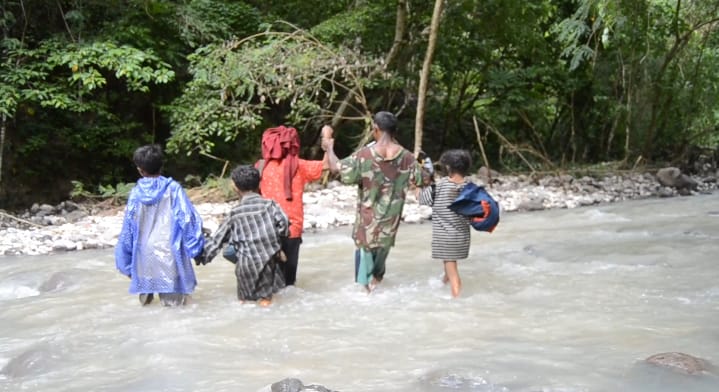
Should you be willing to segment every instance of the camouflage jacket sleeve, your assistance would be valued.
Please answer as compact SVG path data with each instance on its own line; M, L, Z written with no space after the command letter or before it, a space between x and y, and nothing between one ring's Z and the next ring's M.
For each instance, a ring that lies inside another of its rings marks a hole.
M360 160L358 157L358 151L339 161L340 173L340 180L342 183L350 185L354 184L358 184L361 182L362 176L360 165Z
M411 152L407 151L404 159L411 160L410 167L410 183L415 186L420 187L428 185L431 183L431 176L427 170L423 168L421 164L419 163Z

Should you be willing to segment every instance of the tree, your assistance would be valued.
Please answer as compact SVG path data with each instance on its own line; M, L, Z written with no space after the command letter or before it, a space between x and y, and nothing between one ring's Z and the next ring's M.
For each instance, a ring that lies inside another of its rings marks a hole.
M95 42L84 44L65 43L53 40L44 41L38 48L28 49L17 39L4 39L2 43L6 56L0 67L0 113L4 119L16 119L20 110L24 118L33 118L37 111L76 113L86 118L111 119L115 116L112 110L97 99L98 93L106 88L109 81L123 81L128 91L144 93L148 92L150 84L170 82L174 76L174 72L154 55L125 45L119 46L110 42ZM102 135L103 130L99 127L97 135L87 134L77 135L76 141L97 143L101 137L107 139L107 135ZM50 141L37 134L33 136L36 149ZM2 140L3 144L7 133L6 122L2 121Z
M264 124L293 123L302 134L311 124L315 128L333 117L336 108L348 94L351 98L350 105L354 113L344 119L363 120L368 112L363 87L373 82L365 78L380 65L378 60L364 57L347 47L332 47L322 43L305 31L297 30L288 33L278 31L262 33L240 40L233 40L200 48L190 57L193 79L187 86L183 94L168 108L174 130L167 147L175 152L198 153L212 157L216 144L240 141L244 149L240 155L252 155L259 145L259 133L253 131Z
M443 4L443 0L435 0L435 2L429 34L427 49L420 77L415 125L415 136L414 153L418 154L422 147L423 129L423 124L427 91L431 66L438 33Z

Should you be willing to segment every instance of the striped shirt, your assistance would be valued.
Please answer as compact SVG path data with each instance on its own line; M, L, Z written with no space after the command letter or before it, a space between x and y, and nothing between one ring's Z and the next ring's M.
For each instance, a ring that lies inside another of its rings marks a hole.
M470 218L458 214L447 208L457 197L466 183L458 184L450 181L448 177L443 177L432 187L424 187L419 196L419 204L432 206L432 258L444 260L456 260L468 258L470 242Z

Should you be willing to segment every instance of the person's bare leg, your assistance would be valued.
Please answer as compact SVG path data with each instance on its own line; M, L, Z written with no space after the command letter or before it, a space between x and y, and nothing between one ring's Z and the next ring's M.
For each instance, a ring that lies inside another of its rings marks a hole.
M449 281L451 288L452 297L458 297L460 293L461 289L461 279L460 279L457 267L457 262L454 260L450 261L445 259L444 263L445 271L445 275Z
M264 307L269 307L271 304L272 306L272 298L262 298L257 302L259 306Z

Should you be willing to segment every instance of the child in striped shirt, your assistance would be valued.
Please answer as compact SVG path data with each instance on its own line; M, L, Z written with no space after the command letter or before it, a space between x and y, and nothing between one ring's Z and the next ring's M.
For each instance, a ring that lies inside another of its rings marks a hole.
M443 284L450 283L452 297L458 297L461 290L461 281L457 266L457 261L468 257L470 242L470 218L458 214L447 208L457 197L463 188L468 182L467 178L471 165L471 156L467 150L454 149L446 151L441 157L439 162L443 170L447 175L439 179L436 183L421 190L419 196L419 204L432 206L432 240L431 244L432 252L432 258L442 260L444 268Z

